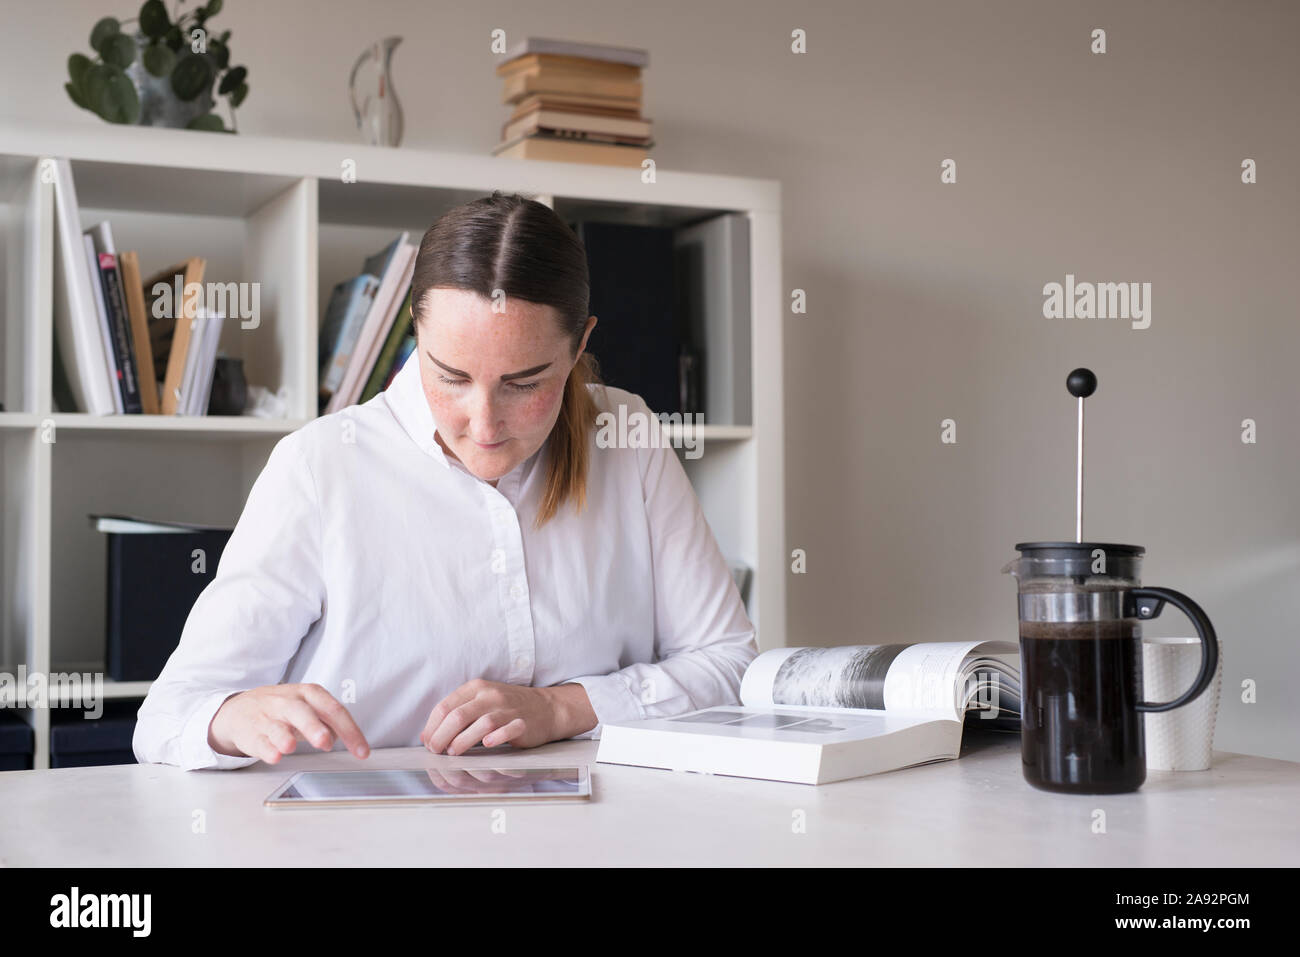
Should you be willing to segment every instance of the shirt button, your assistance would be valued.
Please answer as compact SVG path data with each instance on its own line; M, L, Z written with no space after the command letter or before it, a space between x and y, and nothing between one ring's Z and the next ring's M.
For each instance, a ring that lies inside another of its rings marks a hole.
M512 598L519 600L523 598L525 591L523 585L516 581L510 588L510 594Z

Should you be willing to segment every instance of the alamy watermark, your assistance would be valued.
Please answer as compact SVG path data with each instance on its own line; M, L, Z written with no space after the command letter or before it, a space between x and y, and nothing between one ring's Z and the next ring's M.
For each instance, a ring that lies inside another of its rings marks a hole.
M176 275L173 283L156 282L150 291L154 297L152 311L154 318L162 318L200 315L198 307L202 306L204 315L239 319L241 329L256 329L260 324L260 282L195 282L183 283L181 276ZM183 313L178 306L185 306Z
M1076 282L1074 274L1067 274L1065 283L1049 282L1043 286L1044 303L1042 313L1045 318L1116 319L1129 319L1133 329L1147 329L1151 323L1151 306L1152 286L1150 282L1106 282L1100 283Z
M703 413L653 413L636 410L629 411L625 404L619 404L617 414L604 410L596 416L596 443L599 448L652 448L671 447L685 450L685 459L696 459L702 455L703 435Z
M82 708L85 718L98 719L103 715L103 673L58 673L28 672L25 665L19 665L16 675L0 671L0 708L44 708L53 707Z

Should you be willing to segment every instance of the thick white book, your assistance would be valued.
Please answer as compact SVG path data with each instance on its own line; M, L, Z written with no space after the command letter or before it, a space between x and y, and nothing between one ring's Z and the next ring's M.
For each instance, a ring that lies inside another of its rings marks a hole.
M109 377L105 332L100 325L95 296L98 283L92 284L74 183L68 159L52 159L55 173L55 236L53 312L60 356L77 410L96 415L111 415L115 410L116 382Z
M959 757L964 726L977 725L1010 732L1019 729L1020 694L1018 649L1015 643L975 641L776 649L756 657L743 677L739 705L707 708L684 714L602 725L597 763L621 764L811 784L821 784Z

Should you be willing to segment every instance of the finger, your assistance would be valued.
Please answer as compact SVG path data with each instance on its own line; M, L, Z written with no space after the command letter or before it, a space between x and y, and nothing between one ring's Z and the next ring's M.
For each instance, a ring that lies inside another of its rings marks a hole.
M265 716L261 726L261 731L272 745L282 754L287 754L295 752L298 740L289 724L273 716Z
M370 750L364 735L346 708L327 691L317 684L305 684L300 686L302 696L307 703L312 706L322 721L330 727L343 741L353 755L359 758L367 757Z
M429 748L429 738L440 726L451 711L456 708L471 701L477 693L477 687L471 687L472 682L466 682L443 698L433 709L420 736L421 743Z
M240 747L246 754L255 754L262 760L272 764L278 763L284 754L292 752L297 743L292 734L282 725L273 719L262 719L255 727L252 734L252 748Z
M494 731L504 716L496 712L488 712L481 715L458 734L453 739L448 745L447 750L448 755L460 755L470 748L482 742L484 737Z
M280 752L270 741L265 734L257 733L254 737L251 747L247 748L240 747L247 753L269 764L276 764L282 756Z
M488 710L488 704L476 698L470 700L451 709L433 731L426 739L426 746L435 753L440 753L446 750L454 739L475 722Z
M323 752L333 748L334 736L327 726L323 723L313 707L301 698L282 699L277 717L291 726L301 738Z
M488 747L498 747L519 738L526 729L526 723L523 718L516 717L485 737L482 742Z

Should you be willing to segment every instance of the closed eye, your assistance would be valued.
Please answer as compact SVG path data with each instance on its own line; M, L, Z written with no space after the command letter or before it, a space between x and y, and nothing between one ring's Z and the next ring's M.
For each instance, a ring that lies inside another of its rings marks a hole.
M511 388L517 391L523 392L531 391L539 387L540 383L535 381L530 383L522 383L511 382L506 384ZM442 383L454 386L458 386L467 384L469 380L462 378L452 378L439 374L438 379Z

